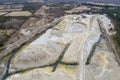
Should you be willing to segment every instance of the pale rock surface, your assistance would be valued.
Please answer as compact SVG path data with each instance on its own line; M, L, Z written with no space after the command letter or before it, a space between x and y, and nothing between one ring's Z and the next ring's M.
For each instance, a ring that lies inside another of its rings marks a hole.
M12 63L12 67L18 70L30 68L34 67L38 67L48 65L53 63L57 60L60 55L66 44L66 43L63 42L64 38L63 36L62 38L62 33L59 34L59 31L53 30L51 29L49 30L39 38L34 41L24 48L18 52L14 58L13 57ZM56 36L56 35L60 35L61 37L61 38Z
M54 28L49 29L41 36L29 44L18 51L15 55L11 62L11 66L10 69L15 69L15 71L20 71L25 69L34 68L34 69L19 73L10 76L5 80L120 80L119 73L120 75L120 68L111 49L109 47L105 39L102 35L103 35L100 29L100 25L99 24L103 25L107 35L111 35L111 33L110 28L114 29L114 27L111 22L106 16L102 15L92 15L83 14L79 15L70 15L64 16L60 23L53 27ZM65 48L68 43L71 43L67 50L63 53L63 52ZM46 70L46 67L42 67L43 66L47 66L52 68L49 68L49 73L47 68ZM49 64L54 64L53 66L49 66ZM90 63L86 64L87 60ZM41 67L43 68L35 68L37 67ZM98 21L100 19L101 23ZM63 56L61 59L61 54ZM74 63L79 63L77 64L72 64ZM55 69L54 73L52 71ZM60 58L61 60L59 61Z
M61 70L58 69L58 70L53 73L44 72L46 71L42 69L35 69L27 72L25 72L21 74L15 74L15 75L10 77L7 79L5 80L73 80L76 78L71 77L71 74L65 71Z

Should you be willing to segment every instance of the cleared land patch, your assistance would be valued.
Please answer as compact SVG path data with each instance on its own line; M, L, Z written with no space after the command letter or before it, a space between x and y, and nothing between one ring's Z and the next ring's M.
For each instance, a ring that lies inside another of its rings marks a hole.
M16 11L12 12L4 16L31 16L33 14L31 12L27 11Z
M0 16L8 13L9 12L0 12Z

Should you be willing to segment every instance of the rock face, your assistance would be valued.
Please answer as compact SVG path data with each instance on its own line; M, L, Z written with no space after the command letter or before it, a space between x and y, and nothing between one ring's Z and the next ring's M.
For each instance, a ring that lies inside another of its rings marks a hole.
M108 37L114 32L109 31L114 28L114 27L111 22L106 16L102 15L92 15L82 14L80 15L70 15L64 16L62 20L56 25L52 28L47 30L44 34L27 45L23 46L20 50L16 52L14 56L11 60L9 70L9 76L7 76L6 80L120 80L119 73L120 75L120 67L118 67L118 63L112 47L108 47L111 45L107 42ZM110 35L108 36L106 37L106 35Z

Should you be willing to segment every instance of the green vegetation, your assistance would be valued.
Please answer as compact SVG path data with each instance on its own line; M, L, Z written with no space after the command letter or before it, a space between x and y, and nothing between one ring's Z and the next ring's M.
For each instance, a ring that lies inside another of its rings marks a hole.
M0 47L4 45L2 44L4 43L0 42Z
M64 11L69 10L71 10L73 7L74 9L74 7L73 3L66 3L66 5L65 7L65 3L61 2L62 3L52 4L51 7L57 7L62 10Z
M117 34L112 36L114 43L115 41L117 51L118 51L120 57L120 7L118 6L114 7L116 6L103 5L99 5L86 3L83 3L81 4L89 7L99 7L102 9L98 9L94 10L95 9L85 11L81 13L86 13L90 14L88 13L97 14L105 14L110 18L111 18L112 21L115 26L115 29L117 33L115 33ZM81 12L77 13L78 14Z
M108 8L105 8L99 12L103 14L104 13L108 15L113 21L114 25L116 26L115 29L117 32L117 33L114 37L113 35L113 39L116 40L114 41L118 43L116 44L120 47L120 7L117 7L112 9ZM120 49L120 48L119 48L119 49Z
M106 14L109 18L111 18L112 21L115 26L115 29L117 31L116 35L113 35L112 37L115 43L116 43L116 48L118 51L120 53L120 7L119 6L114 7L114 6L109 6L109 5L96 5L96 4L83 3L82 5L85 5L89 7L101 7L102 9L99 9L99 10L90 10L90 11L83 11L87 13L92 13L92 14ZM120 54L119 55L120 55Z
M4 23L5 22L13 20L12 19L25 20L29 18L30 17L24 16L16 17L4 16L0 16L0 23Z
M3 34L5 38L6 39L1 40L0 42L0 46L1 48L4 44L4 42L8 41L8 40L10 37L11 36L5 33ZM0 37L0 39L1 39L1 38Z
M109 18L110 17L111 18L113 23L115 26L115 30L117 31L116 35L113 35L112 37L114 41L116 44L116 48L119 53L120 53L120 7L116 7L112 8L108 7L106 8L105 6L105 8L97 12L103 14L107 14ZM120 57L120 54L119 55Z
M2 23L10 20L10 17L0 16L0 22Z
M102 7L106 8L110 7L114 7L115 6L105 5L100 5L88 3L83 3L81 4L87 6L91 6Z
M43 5L40 3L25 3L23 4L24 6L22 10L25 11L31 11L29 12L33 13L41 7Z

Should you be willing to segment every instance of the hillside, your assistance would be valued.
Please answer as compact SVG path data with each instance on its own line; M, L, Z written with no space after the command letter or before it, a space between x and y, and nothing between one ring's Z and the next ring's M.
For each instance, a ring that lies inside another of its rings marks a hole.
M33 2L44 2L42 1L50 2L48 1L53 2L68 2L72 1L77 2L96 2L101 3L99 2L103 3L107 3L120 4L120 0L0 0L0 2L12 2L10 1L15 2L30 2L28 1Z

